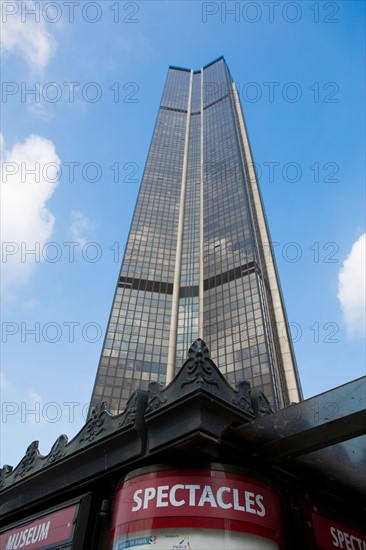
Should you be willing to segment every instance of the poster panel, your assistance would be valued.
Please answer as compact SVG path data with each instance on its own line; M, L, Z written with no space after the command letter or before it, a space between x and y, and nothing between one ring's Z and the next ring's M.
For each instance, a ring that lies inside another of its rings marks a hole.
M156 529L153 534L147 532L135 533L134 535L121 537L113 542L113 550L125 550L130 548L134 550L197 550L201 549L220 550L231 550L239 548L242 550L278 550L278 545L273 541L252 535L243 533L205 529Z
M122 484L117 491L111 533L111 549L116 550L124 550L124 548L155 548L179 550L227 548L276 549L282 540L281 516L278 497L271 487L257 480L240 475L219 470L171 471L162 470L136 476Z
M72 541L79 504L77 504L43 516L4 532L0 536L0 550L16 550L20 549L29 550L40 550L49 549Z
M253 535L237 532L222 531L205 529L159 529L149 533L146 531L129 535L125 535L114 540L112 550L154 550L154 548L161 550L240 550L277 550L279 547L274 541Z
M366 535L355 531L346 526L326 518L318 514L312 513L312 522L316 540L318 547L324 550L344 549L345 550L366 550Z

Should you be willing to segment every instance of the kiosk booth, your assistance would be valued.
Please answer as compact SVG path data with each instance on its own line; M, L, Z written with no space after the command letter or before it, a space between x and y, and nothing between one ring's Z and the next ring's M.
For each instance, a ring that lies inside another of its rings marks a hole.
M80 432L69 443L66 436L60 436L46 457L39 455L37 441L30 444L22 461L14 468L4 465L0 478L0 550L125 550L168 550L366 550L366 475L365 452L366 446L365 377L274 413L262 392L243 381L235 390L226 381L209 357L207 347L203 355L204 343L199 339L192 345L188 359L171 383L164 388L156 382L150 384L148 391L138 390L131 396L125 410L119 415L111 415L104 404L98 404Z

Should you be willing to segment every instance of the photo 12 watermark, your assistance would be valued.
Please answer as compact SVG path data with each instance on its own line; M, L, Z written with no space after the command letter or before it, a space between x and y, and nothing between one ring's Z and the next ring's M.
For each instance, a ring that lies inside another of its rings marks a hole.
M250 239L236 242L222 238L223 239L214 240L207 242L204 251L204 255L205 261L215 260L215 257L226 257L231 256L242 263L246 263L253 260L258 261L260 256L271 264L274 264L274 255L279 259L291 264L297 264L301 261L308 263L319 264L338 264L340 261L338 255L340 248L339 244L334 241L321 242L317 241L301 244L295 241L282 242L276 241L264 242L257 246L255 241Z
M1 423L7 423L16 420L22 423L29 422L39 424L45 423L54 424L62 421L72 424L79 421L80 417L85 421L87 420L89 408L92 403L83 403L75 401L66 401L62 402L50 401L45 403L40 401L34 401L30 402L24 401L3 401L1 404Z
M316 320L310 324L301 323L297 321L290 321L286 324L277 322L269 322L264 325L262 321L252 319L241 323L237 323L231 326L227 326L227 322L223 321L204 325L204 333L213 338L217 338L220 347L224 347L228 350L230 345L239 344L246 345L239 351L241 359L248 359L252 356L256 356L260 351L257 345L261 345L265 350L265 343L258 344L269 332L276 333L279 338L287 342L297 343L304 338L315 344L339 344L339 337L340 327L338 323L334 321L321 322Z
M1 324L1 339L3 344L13 343L15 339L22 344L31 343L43 343L54 344L60 342L74 344L77 340L81 340L87 343L92 344L98 343L102 338L103 332L101 326L96 322L81 323L78 321L64 321L61 323L55 321L43 322L23 322L3 321Z
M21 103L39 103L54 104L62 101L71 104L79 104L83 102L90 104L98 103L103 100L108 100L115 104L135 104L139 103L139 99L140 85L135 81L117 82L107 84L94 81L87 82L69 81L58 82L54 81L43 83L38 81L32 82L3 81L1 84L1 103L5 103L17 101Z
M340 166L338 162L331 160L322 161L316 160L306 163L295 160L280 161L274 160L266 160L246 164L248 173L253 167L256 175L257 180L263 184L281 184L283 183L296 184L300 182L308 183L324 183L328 184L339 183ZM228 183L244 177L244 168L242 163L224 160L222 161L208 162L204 163L203 174L205 183L210 183L210 180L219 180L224 183Z
M67 23L71 24L80 22L95 25L103 21L116 24L136 24L140 22L141 2L116 0L111 1L107 0L99 1L47 1L25 0L19 1L3 0L1 3L1 14L2 22L6 23L15 18L24 24L31 22L35 23L39 23L43 22L48 24Z
M130 244L120 244L117 240L109 245L101 244L95 241L79 242L81 241L72 241L60 242L52 241L45 243L36 242L32 243L26 242L5 241L1 243L1 263L5 264L9 262L32 263L38 263L45 262L51 264L62 262L73 264L82 261L91 264L97 263L104 258L109 258L115 263L120 263L123 258L128 261L138 257L138 249Z
M76 184L82 182L93 184L100 182L104 185L109 182L115 183L132 184L139 184L140 168L136 162L130 161L125 162L117 161L111 161L107 163L102 163L94 161L90 161L82 163L75 160L66 160L61 163L53 162L42 163L38 161L34 162L24 161L19 162L11 161L5 161L1 163L1 180L4 184L13 182L14 181L26 184L39 183L56 183L56 182Z
M38 321L30 322L25 322L3 321L1 324L1 340L3 344L8 344L16 342L24 344L29 343L41 343L54 344L59 342L73 344L77 341L82 341L92 345L102 340L104 332L100 324L94 321L81 323L80 321L68 321L58 322L54 321L42 322ZM117 323L110 323L108 330L115 332L114 341L117 343L135 341L140 331L140 327L135 322L121 322Z
M80 419L87 421L89 410L93 410L94 402L64 401L51 401L45 402L39 401L2 401L0 411L0 423L5 424L16 421L22 423L45 424L55 424L59 422L72 424L79 423ZM310 409L306 405L306 420L309 426L314 425L328 421L335 417L339 411L339 404L333 401L322 402L311 400ZM292 423L296 423L304 416L303 403L293 403L288 407L276 412L276 417L272 421L278 421L279 417L288 424ZM106 410L110 410L107 404Z
M241 99L245 103L251 103L266 102L270 104L282 102L293 104L308 101L318 104L337 104L340 100L340 85L335 81L310 81L306 82L288 81L284 82L280 81L244 81L246 82L235 81L237 96L234 93L233 89L229 87L227 81L217 82L206 80L203 86L203 96L205 104L209 104L220 99L224 100L228 96L233 96L233 100Z
M271 1L266 1L204 1L201 5L201 19L202 23L207 24L215 22L226 23L246 24L267 23L273 24L278 23L296 24L302 21L311 22L317 24L337 24L340 20L340 2L331 1L327 2L323 1L307 2L295 2Z

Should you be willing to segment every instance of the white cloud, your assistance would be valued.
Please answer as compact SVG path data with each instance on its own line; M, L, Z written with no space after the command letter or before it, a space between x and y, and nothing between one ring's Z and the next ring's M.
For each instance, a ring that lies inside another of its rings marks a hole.
M349 255L344 262L339 272L338 281L338 298L340 302L349 336L364 336L366 323L365 322L366 300L365 285L366 275L365 271L366 257L366 233L364 233L353 245Z
M89 240L88 236L94 229L94 225L82 212L78 211L72 211L71 214L72 221L70 227L70 232L73 242L76 242L80 244L80 247L83 247Z
M44 245L53 233L55 218L46 206L55 191L58 181L58 174L61 161L56 152L53 142L38 135L30 135L24 143L16 143L10 151L3 151L1 167L1 192L2 216L1 229L2 251L2 283L6 291L10 292L27 283L36 265L44 259ZM27 254L27 250L35 250L35 254ZM36 173L26 173L32 170Z
M40 405L43 401L41 397L38 393L31 389L29 389L28 392L28 396L32 403L40 403Z
M5 375L3 372L0 372L0 389L4 389L7 388L8 385L7 382Z
M1 9L2 15L1 20L2 48L2 53L6 55L15 53L21 56L32 70L40 72L45 68L56 48L56 42L47 29L46 22L41 13L41 3L29 0L20 3L14 2L1 2ZM30 13L30 11L36 11L36 16Z
M28 393L28 398L31 404L27 403L24 409L24 419L27 423L40 425L45 423L44 413L43 406L43 400L40 394L29 388Z

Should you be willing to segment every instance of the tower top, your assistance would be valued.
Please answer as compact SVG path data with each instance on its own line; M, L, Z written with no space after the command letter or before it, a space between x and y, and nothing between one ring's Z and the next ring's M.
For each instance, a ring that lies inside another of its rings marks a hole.
M205 69L214 64L222 60L223 60L226 66L227 66L225 59L223 55L221 55L212 61L202 67ZM171 65L170 64L169 69L178 70L189 72L192 70L191 68L181 67L173 65ZM198 70L194 70L195 75L196 74L202 71L199 68Z

